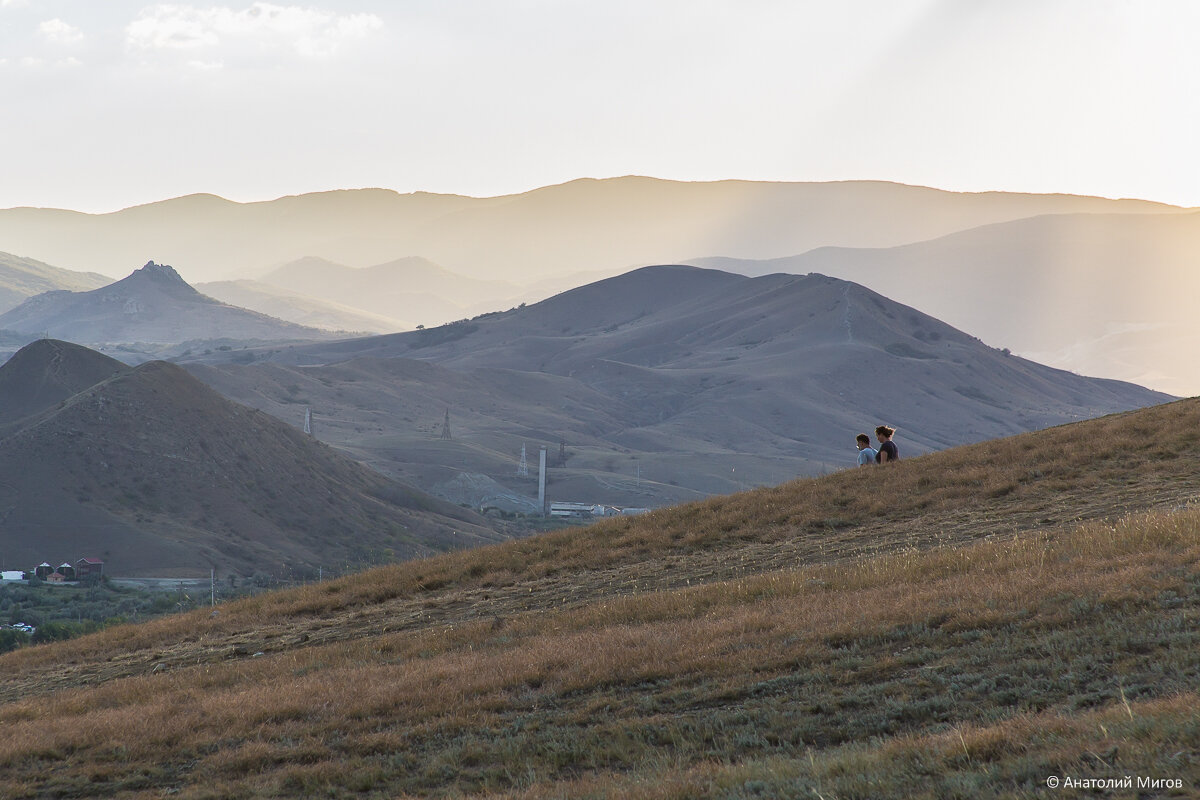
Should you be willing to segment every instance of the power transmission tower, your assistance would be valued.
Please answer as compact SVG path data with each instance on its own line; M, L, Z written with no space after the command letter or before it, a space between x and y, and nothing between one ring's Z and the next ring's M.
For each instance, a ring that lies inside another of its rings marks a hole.
M526 444L522 444L520 461L517 473L518 476L527 477L529 472L526 454Z
M445 414L444 422L441 437L442 440L451 440L450 425L450 419L449 410L447 407Z

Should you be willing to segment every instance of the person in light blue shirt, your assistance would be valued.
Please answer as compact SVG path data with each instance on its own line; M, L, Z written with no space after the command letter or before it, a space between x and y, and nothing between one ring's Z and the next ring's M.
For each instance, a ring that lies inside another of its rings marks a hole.
M859 451L858 456L858 463L859 467L876 464L876 459L877 451L871 447L870 438L865 434L859 434L856 438L856 443Z

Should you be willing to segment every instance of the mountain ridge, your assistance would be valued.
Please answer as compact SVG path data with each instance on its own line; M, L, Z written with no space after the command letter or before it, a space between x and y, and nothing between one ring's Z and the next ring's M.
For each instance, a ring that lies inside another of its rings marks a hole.
M63 216L29 209L0 211L0 244L52 263L85 263L101 271L119 271L148 249L161 254L193 281L250 277L269 267L311 255L357 266L419 255L470 277L526 280L571 271L614 270L684 259L700 254L756 258L785 256L825 245L889 246L926 239L989 222L1027 217L1053 210L1124 210L1157 213L1184 210L1148 201L1008 193L959 193L878 181L807 183L736 181L685 182L629 176L576 181L493 198L393 192L389 190L339 190L244 204L228 201L174 216L170 199L104 215Z

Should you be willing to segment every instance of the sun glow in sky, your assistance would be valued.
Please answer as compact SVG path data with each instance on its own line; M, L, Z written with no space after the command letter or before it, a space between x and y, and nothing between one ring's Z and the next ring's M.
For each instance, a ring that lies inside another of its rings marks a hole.
M871 0L851 4L789 0L337 0L148 4L143 0L0 0L0 207L32 205L102 212L199 191L248 202L308 191L369 186L489 196L580 178L636 174L684 180L746 179L800 181L882 179L967 191L1002 190L1135 197L1200 207L1200 151L1193 142L1200 118L1200 57L1192 39L1200 26L1200 4L1185 0Z

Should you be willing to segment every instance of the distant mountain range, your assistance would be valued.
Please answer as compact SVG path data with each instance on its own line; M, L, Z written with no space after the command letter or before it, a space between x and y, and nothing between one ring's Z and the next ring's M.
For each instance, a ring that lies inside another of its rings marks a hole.
M716 255L758 259L794 255L822 246L887 247L930 239L983 225L1049 214L1074 213L1180 213L1180 209L1157 203L1072 196L1004 193L963 194L882 182L778 183L740 181L688 183L638 177L601 180L584 179L510 196L481 198L368 189L309 194L244 205L210 195L193 195L100 215L30 208L0 210L0 248L54 263L118 274L151 254L174 265L191 281L259 277L274 267L311 256L362 268L407 256L422 256L453 272L475 278L523 282L533 278L587 270L623 271L632 267Z
M38 340L0 367L0 544L6 567L27 568L48 559L56 563L86 557L102 558L110 575L167 577L207 575L208 570L289 577L315 571L416 556L502 538L476 515L386 478L273 417L226 400L175 365L155 361L133 368L85 348L54 340Z
M1125 383L1081 377L1014 356L860 285L819 275L770 275L757 278L684 266L646 268L569 291L539 303L421 331L248 351L231 365L225 352L190 358L187 369L230 397L298 423L301 404L313 407L322 437L381 469L429 488L461 473L478 473L529 494L529 480L516 477L521 447L532 462L543 445L556 466L551 499L654 506L852 465L854 435L882 423L896 425L904 456L1166 401L1168 396ZM453 440L438 439L449 408Z
M1182 365L1200 339L1200 320L1185 304L1199 279L1190 258L1200 243L1200 216L1192 210L1139 200L1004 193L967 194L870 181L810 184L734 181L688 183L630 177L577 181L511 196L484 198L368 190L320 193L245 204L197 194L99 216L43 209L0 209L0 249L70 267L120 275L151 253L194 281L259 281L281 287L282 299L261 285L214 288L223 298L306 325L347 330L382 331L441 323L508 308L652 263L687 263L755 275L770 271L817 272L858 282L1022 355L1079 372L1132 380L1179 394L1200 394L1200 380ZM414 265L426 265L453 279L440 284ZM375 293L353 290L358 283L378 285Z

